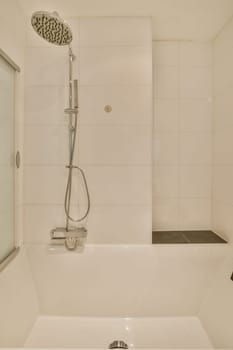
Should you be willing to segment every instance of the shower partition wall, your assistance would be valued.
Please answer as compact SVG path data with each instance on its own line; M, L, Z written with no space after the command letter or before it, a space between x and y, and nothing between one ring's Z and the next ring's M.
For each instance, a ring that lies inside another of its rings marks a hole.
M0 120L0 201L0 270L4 268L6 265L18 251L16 247L15 226L15 146L15 71L19 71L19 67L1 50L0 51ZM19 153L17 153L16 161L18 168L20 164Z

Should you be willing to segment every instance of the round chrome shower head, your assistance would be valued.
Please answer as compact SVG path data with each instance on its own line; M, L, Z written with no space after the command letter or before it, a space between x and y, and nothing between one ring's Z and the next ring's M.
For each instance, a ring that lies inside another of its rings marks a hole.
M57 12L52 13L44 11L37 11L32 15L31 19L31 23L33 27L37 34L49 42L60 46L69 45L72 40L72 32L70 28L66 22L59 16Z

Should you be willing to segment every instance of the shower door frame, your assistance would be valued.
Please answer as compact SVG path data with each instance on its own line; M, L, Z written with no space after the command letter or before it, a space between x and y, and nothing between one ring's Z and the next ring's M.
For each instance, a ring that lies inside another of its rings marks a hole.
M14 175L14 204L13 202L14 210L14 223L15 221L14 230L14 246L10 253L4 258L0 262L0 273L4 270L7 265L16 257L20 249L19 245L20 241L18 231L18 213L16 199L19 190L17 185L16 172L16 168L20 168L20 156L19 158L20 153L17 149L16 139L16 135L18 131L16 125L16 107L18 104L18 88L19 90L18 83L18 76L19 75L15 74L14 83L15 81L14 88L14 112L13 116L14 122L14 128L13 132L14 136L13 139L14 145L15 163L14 170L15 168ZM20 67L8 56L4 50L0 48L0 57L6 61L16 73L20 73L21 71Z

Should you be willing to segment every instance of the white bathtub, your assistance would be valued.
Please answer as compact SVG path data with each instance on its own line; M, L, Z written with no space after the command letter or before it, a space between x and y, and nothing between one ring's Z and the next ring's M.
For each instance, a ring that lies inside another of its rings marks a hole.
M215 278L218 269L232 250L230 246L223 244L190 245L112 245L86 246L82 253L70 253L61 248L50 252L47 246L32 246L23 247L19 255L0 276L1 309L0 318L0 347L55 348L76 348L80 349L97 348L107 349L112 340L124 340L130 348L178 348L182 349L224 347L231 342L231 335L226 345L223 340L220 344L208 331L205 321L205 299Z

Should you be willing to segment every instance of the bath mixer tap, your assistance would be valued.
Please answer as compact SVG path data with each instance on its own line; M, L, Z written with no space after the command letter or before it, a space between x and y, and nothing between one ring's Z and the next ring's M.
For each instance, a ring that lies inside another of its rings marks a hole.
M50 230L51 240L64 243L66 248L69 250L74 250L78 247L77 246L82 244L82 240L84 240L87 236L87 229L84 227L72 227L68 230L67 231L65 227L60 227Z

